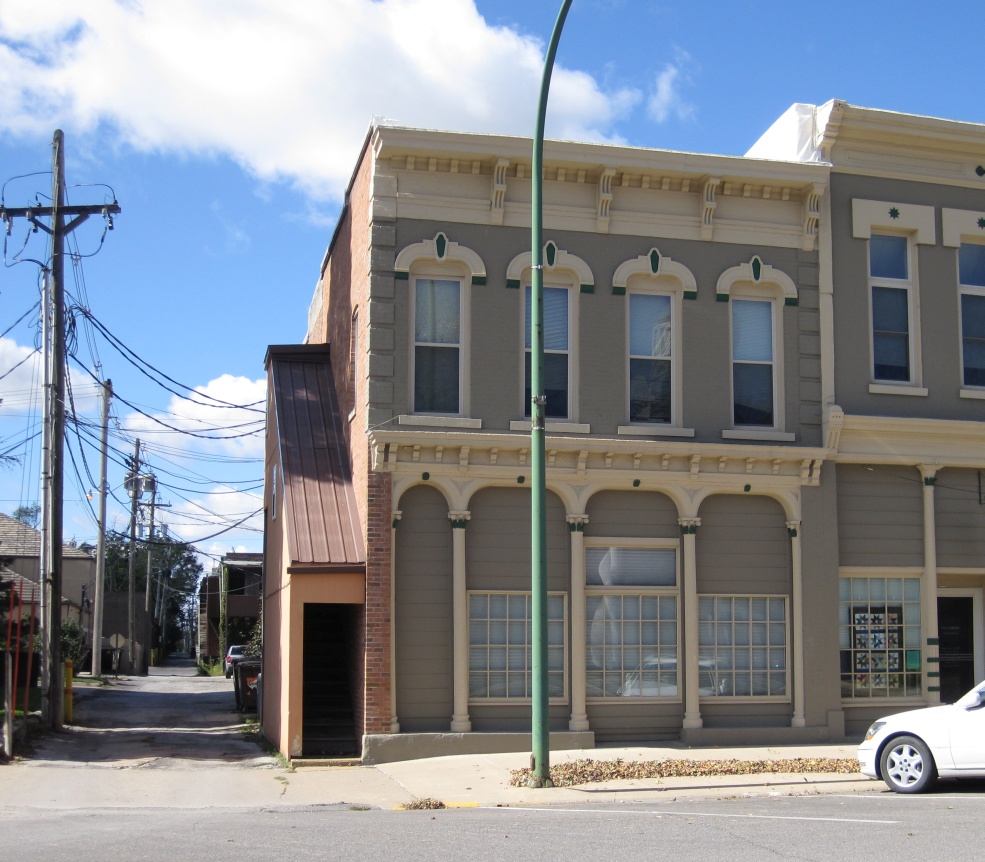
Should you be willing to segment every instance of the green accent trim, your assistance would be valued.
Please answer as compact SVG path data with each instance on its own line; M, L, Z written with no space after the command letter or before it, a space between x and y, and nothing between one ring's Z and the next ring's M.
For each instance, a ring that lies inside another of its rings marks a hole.
M580 284L580 293L593 294L594 292L594 284Z
M578 532L584 533L585 524L582 522L569 522L568 525L569 531L573 533Z
M985 229L985 217L983 217L978 219L977 224L981 229Z
M685 300L697 300L697 291L684 291L683 296Z
M650 265L652 273L657 274L660 266L660 256L657 250L652 249L649 256L650 261Z
M721 302L729 302L730 297L728 293L716 293L716 301Z
M399 526L400 519L396 518L394 518L391 525L393 529L395 529Z
M786 297L784 301L784 306L799 306L799 297Z
M976 171L975 171L978 176L981 177L985 176L985 168L981 165L980 165L976 167Z
M554 267L556 259L557 247L552 241L546 244L545 249L545 254L547 265L550 267Z
M788 536L791 538L795 538L799 535L797 529L793 527L788 527Z
M935 486L937 477L935 476L930 476L928 477L924 477L924 486Z
M900 210L896 207L891 207L888 212L889 216L894 220L900 218Z
M447 248L447 239L444 234L439 232L436 237L435 241L437 256L439 260L444 259Z
M940 692L940 687L938 686L929 686L927 687L929 692Z
M930 678L939 678L940 676L940 672L938 671L929 671L926 675Z
M522 485L525 481L525 477L524 476L521 476L517 477L517 483Z
M758 256L754 256L751 263L752 272L754 281L759 281L762 273L762 261Z
M927 641L927 645L931 646L935 646L939 645L939 638L928 638Z
M465 529L468 524L468 520L464 518L458 519L450 520L450 522L452 529Z
M681 531L682 535L696 535L698 528L694 523L689 525L681 525Z
M940 662L940 658L938 657L927 657L926 661L929 663L938 663Z
M515 289L519 289L521 284L519 279L507 279L506 284L507 288Z
M430 474L427 472L423 472L422 475L422 480L427 481L430 479Z
M403 270L399 270L394 272L394 276L395 280L400 280L405 281L409 280L409 271Z
M472 285L486 285L486 275L475 275L475 273L472 277L471 282Z
M641 481L640 479L634 479L633 482L633 487L636 488L640 487Z
M622 296L626 295L626 286L619 286L613 285L612 290L612 294L615 295Z
M745 484L743 491L747 493L751 491L751 485L749 484Z

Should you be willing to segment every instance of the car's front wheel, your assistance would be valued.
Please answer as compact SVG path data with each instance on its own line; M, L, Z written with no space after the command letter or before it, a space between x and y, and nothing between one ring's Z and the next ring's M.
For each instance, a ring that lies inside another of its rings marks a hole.
M883 750L880 763L881 767L881 776L890 789L899 793L917 793L927 790L935 783L937 776L935 763L927 745L917 737L903 736L893 739Z

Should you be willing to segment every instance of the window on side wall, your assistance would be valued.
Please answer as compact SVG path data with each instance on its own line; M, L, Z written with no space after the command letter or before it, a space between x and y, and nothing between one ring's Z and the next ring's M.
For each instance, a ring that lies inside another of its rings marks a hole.
M707 595L699 597L699 694L703 697L761 697L786 698L788 690L787 651L787 601L785 596L752 596Z
M771 299L749 298L732 298L731 303L733 423L735 427L777 427L775 328L775 304Z
M543 330L544 352L543 386L546 399L546 419L567 419L571 417L570 393L571 389L571 371L570 350L571 338L570 289L544 286L543 291ZM530 417L531 380L531 288L528 284L525 288L524 326L524 417Z
M985 245L962 243L959 249L959 273L960 291L963 386L985 388Z
M648 547L599 544L586 547L586 697L591 698L679 698L683 687L679 658L677 547Z
M629 423L652 423L673 424L673 388L675 355L674 332L674 298L668 294L645 292L630 292L628 307L628 331Z
M457 279L416 277L414 281L414 379L413 409L415 413L450 414L458 415L461 410L461 381L462 283Z
M909 254L909 242L906 236L874 234L869 239L869 269L871 294L872 354L872 379L878 382L913 383L913 295Z
M839 627L842 697L848 699L873 699L895 697L916 697L922 695L921 610L920 577L853 577L840 578Z
M473 700L523 700L532 697L531 593L527 592L488 592L470 591L468 595L469 609L469 697ZM567 621L565 594L549 593L547 597L548 687L550 699L560 701L567 697L565 682Z

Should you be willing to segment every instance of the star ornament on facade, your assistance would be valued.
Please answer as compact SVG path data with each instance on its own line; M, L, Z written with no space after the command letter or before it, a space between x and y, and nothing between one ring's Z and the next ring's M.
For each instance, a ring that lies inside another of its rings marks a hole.
M981 229L985 229L985 217L982 217L978 219L977 224Z
M889 216L894 220L899 218L900 212L898 208L892 207L889 211Z

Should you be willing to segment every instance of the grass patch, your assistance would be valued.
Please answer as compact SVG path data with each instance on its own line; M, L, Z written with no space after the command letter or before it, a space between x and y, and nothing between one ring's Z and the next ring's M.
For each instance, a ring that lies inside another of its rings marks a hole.
M225 672L224 668L224 664L222 660L210 661L200 661L198 665L199 675L209 676L211 677L224 676Z
M39 712L41 708L41 693L39 688L29 688L28 707L28 712ZM23 705L23 689L19 688L16 693L16 697L14 715L15 718L24 718ZM6 717L6 692L0 687L0 720Z

